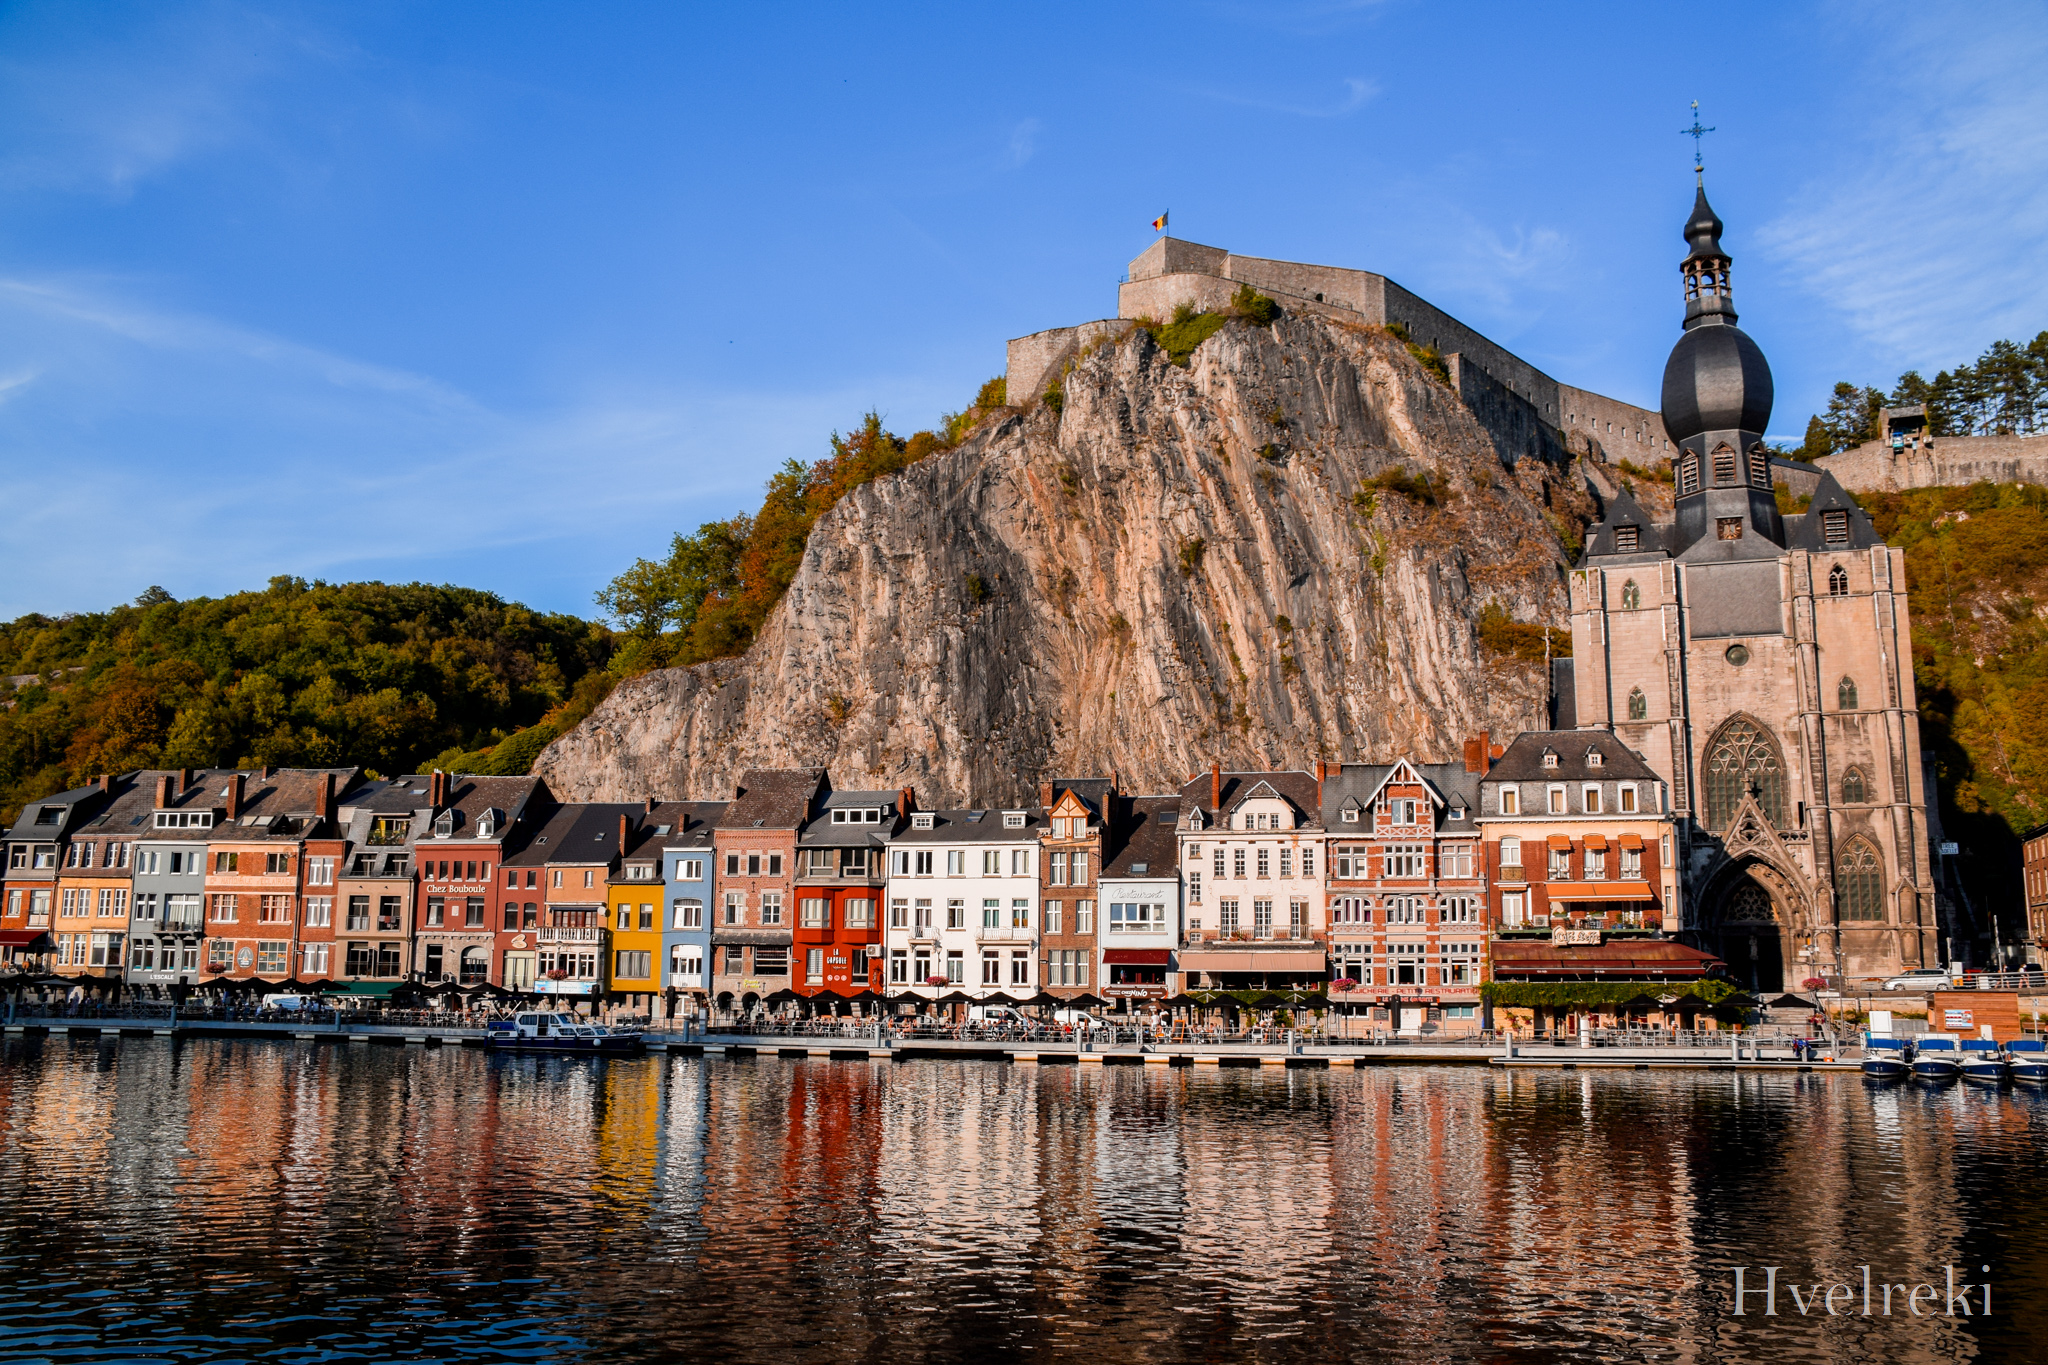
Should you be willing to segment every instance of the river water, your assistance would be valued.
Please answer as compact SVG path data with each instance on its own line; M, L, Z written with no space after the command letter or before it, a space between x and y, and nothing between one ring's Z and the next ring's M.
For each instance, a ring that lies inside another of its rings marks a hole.
M1852 1074L1610 1073L1415 1067L1321 1070L1028 1067L991 1061L575 1060L256 1041L65 1040L9 1039L0 1058L0 1360L25 1361L776 1360L1882 1360L2048 1360L2048 1100L2026 1092L1874 1084ZM1910 1286L1945 1288L1945 1266L1992 1293L1990 1316L1951 1316ZM1860 1313L1862 1267L1894 1284L1891 1316ZM1780 1266L1775 1317L1760 1293L1732 1315L1733 1267L1756 1289Z

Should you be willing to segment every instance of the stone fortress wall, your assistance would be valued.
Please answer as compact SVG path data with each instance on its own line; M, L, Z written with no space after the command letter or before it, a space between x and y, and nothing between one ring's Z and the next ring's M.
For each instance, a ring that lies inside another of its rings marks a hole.
M1584 434L1597 461L1618 464L1623 458L1645 466L1669 456L1671 445L1657 412L1563 384L1383 275L1366 271L1233 255L1223 249L1167 237L1159 239L1131 263L1127 281L1119 286L1118 317L1035 333L1009 342L1006 390L1012 403L1024 403L1044 392L1066 362L1086 346L1139 318L1169 319L1183 303L1200 310L1222 309L1240 286L1248 284L1290 308L1372 326L1401 325L1414 343L1435 347L1443 356L1462 397L1484 417L1506 461L1556 443L1541 428Z
M1901 447L1885 441L1871 441L1815 462L1813 467L1831 472L1844 488L1853 492L1964 485L1980 481L2048 484L2048 435L1992 436L1933 437ZM1812 489L1787 479L1794 492L1807 493ZM1817 474L1806 481L1817 483Z

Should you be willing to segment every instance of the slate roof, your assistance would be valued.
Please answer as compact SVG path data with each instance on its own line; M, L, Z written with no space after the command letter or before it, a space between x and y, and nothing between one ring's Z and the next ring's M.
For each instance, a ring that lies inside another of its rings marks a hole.
M826 770L814 767L795 769L755 769L746 771L739 780L736 795L719 818L716 827L727 830L755 829L795 830L799 828L810 814L826 780Z
M918 812L933 816L933 829L915 829L907 821L887 841L893 845L984 843L1035 841L1045 825L1045 810L1039 807L1025 807L1025 825L1021 828L1005 828L1003 809L953 810Z
M1663 780L1642 757L1604 729L1523 732L1513 740L1484 776L1486 782L1548 782L1552 781ZM1541 760L1546 749L1555 751L1559 759L1556 768L1545 768ZM1597 750L1603 759L1599 767L1590 766L1585 759L1589 750Z
M1476 832L1481 775L1467 771L1463 762L1431 764L1410 762L1410 766L1438 800L1437 829L1444 834ZM1344 806L1353 802L1361 810L1369 809L1374 796L1395 771L1396 764L1346 764L1333 767L1322 784L1321 825L1339 835L1356 832L1361 837L1369 827L1363 819L1348 826L1341 817ZM1453 819L1453 812L1461 810L1463 816Z
M13 827L7 831L7 838L18 840L48 840L60 837L68 830L97 813L99 803L105 799L105 792L95 784L43 797L25 804ZM64 807L61 818L57 823L37 824L39 812L46 807Z
M722 801L687 801L671 803L677 810L676 820L665 839L665 847L702 849L710 847L712 831L729 803Z
M1178 875L1178 822L1181 799L1178 795L1111 798L1113 825L1110 843L1105 852L1099 880L1150 878L1176 879Z
M532 831L518 852L503 858L504 865L526 867L552 864L584 866L609 864L618 854L618 827L621 814L634 821L645 813L642 803L569 803L557 806L542 825Z
M1268 784L1276 794L1293 806L1301 820L1308 824L1319 824L1321 801L1314 773L1296 770L1275 772L1225 772L1221 773L1222 797L1221 812L1233 811L1262 782ZM1202 771L1182 786L1178 794L1179 812L1182 816L1194 811L1215 814L1217 809L1210 806L1212 773Z
M1881 542L1869 517L1842 488L1831 472L1823 472L1806 513L1783 517L1787 548L1823 553L1836 553L1867 549ZM1846 511L1848 515L1849 543L1828 545L1825 540L1822 514L1829 511Z

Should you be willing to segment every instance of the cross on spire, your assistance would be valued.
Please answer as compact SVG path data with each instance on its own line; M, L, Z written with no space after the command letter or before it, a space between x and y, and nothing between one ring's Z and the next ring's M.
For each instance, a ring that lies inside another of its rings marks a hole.
M1707 134L1717 130L1713 127L1700 125L1698 114L1699 103L1696 99L1690 102L1694 120L1691 128L1680 130L1681 134L1693 137L1695 141L1695 173L1703 180L1703 152L1701 139Z

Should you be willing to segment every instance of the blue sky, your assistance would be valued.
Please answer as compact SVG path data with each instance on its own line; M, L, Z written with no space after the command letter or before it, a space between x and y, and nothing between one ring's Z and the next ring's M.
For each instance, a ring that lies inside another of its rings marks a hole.
M1241 252L1381 270L1564 380L1649 405L1680 315L1676 269L1691 189L1688 101L1702 101L1710 192L1728 227L1739 308L1778 377L1776 430L1794 438L1837 378L1879 382L1972 359L1990 340L2048 329L2048 7L1717 4L1703 30L1698 7L1306 2L874 8L657 4L342 5L15 3L0 16L0 448L10 475L0 530L0 614L104 608L159 582L181 597L259 586L272 574L456 582L587 615L597 586L677 531L756 503L761 480L786 458L812 459L871 406L906 434L965 404L1015 335L1114 313L1114 284L1164 208L1177 235Z

